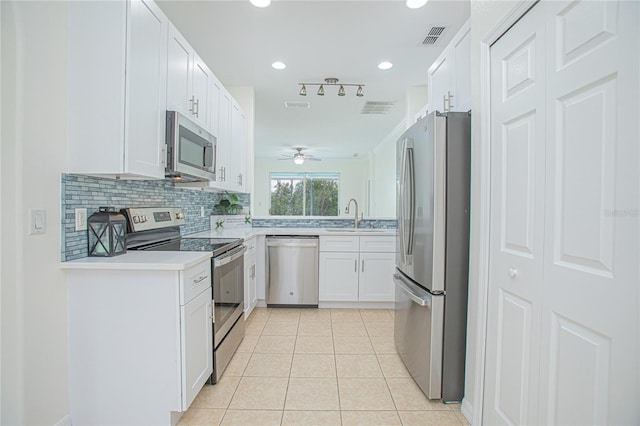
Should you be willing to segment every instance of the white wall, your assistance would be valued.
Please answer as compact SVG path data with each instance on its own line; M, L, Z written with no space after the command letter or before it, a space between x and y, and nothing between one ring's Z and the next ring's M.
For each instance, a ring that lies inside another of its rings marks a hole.
M396 142L406 128L404 120L377 146L373 150L371 162L371 174L372 178L371 199L372 213L375 217L394 218L396 217Z
M478 291L485 270L482 264L482 255L487 253L484 247L480 243L480 235L483 230L483 225L480 221L479 214L482 207L480 189L486 176L480 166L481 160L488 152L488 147L483 147L480 143L480 136L483 130L481 124L483 117L490 112L485 109L480 101L481 91L481 83L480 79L481 71L481 43L488 35L491 30L520 2L514 1L471 0L471 68L472 112L471 211L469 298L465 382L465 394L462 410L473 408L473 424L480 423L480 413L482 397L482 390L475 381L478 370L483 369L484 365L477 365L478 353L483 350L482 339L482 331L485 325L480 322L478 317L480 305L486 303L482 294Z
M268 216L270 199L269 172L336 172L340 174L340 183L339 204L340 216L353 217L353 209L349 215L345 215L344 210L350 198L355 198L361 207L367 205L366 191L367 185L369 164L368 160L331 160L325 159L320 162L308 161L301 165L295 165L292 160L281 161L256 158L255 163L254 190L254 202L252 206L252 216Z
M60 174L66 167L67 111L67 2L23 2L1 1L0 5L2 22L2 85L1 206L1 278L2 361L0 374L2 382L0 403L2 424L53 424L66 421L69 411L67 361L67 299L66 278L58 265L60 258ZM27 216L29 208L45 209L47 230L45 235L27 235Z

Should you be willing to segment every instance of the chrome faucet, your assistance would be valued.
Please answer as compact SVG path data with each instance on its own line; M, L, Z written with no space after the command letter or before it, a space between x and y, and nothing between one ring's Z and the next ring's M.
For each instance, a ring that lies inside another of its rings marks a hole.
M355 211L354 228L358 228L359 222L360 220L358 216L358 204L356 200L352 198L352 199L349 200L348 204L345 209L345 213L348 214L349 214L349 208L351 204L351 202L355 203Z

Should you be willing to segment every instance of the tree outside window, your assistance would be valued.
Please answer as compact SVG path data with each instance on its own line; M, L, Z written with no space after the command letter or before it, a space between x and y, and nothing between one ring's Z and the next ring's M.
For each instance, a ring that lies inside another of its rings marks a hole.
M270 214L286 216L338 216L339 173L270 173L271 203Z

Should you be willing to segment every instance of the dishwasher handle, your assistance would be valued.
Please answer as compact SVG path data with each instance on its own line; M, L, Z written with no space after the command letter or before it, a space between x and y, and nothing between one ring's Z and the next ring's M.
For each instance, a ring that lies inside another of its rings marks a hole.
M306 247L315 248L319 246L317 241L308 242L307 240L284 240L280 239L278 240L267 240L267 247Z

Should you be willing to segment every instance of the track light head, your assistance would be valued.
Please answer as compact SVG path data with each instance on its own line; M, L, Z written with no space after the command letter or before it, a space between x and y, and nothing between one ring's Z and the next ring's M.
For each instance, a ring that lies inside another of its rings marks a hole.
M307 94L306 88L304 84L303 84L300 90L299 94L302 96L306 96Z

